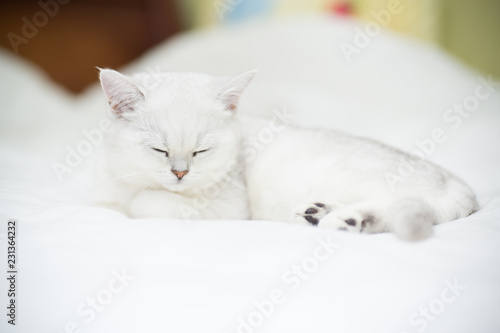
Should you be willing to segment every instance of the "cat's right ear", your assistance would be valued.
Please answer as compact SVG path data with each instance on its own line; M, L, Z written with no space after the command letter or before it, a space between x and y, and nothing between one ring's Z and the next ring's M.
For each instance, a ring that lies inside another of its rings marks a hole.
M116 117L121 117L134 111L139 104L144 101L144 95L132 81L125 76L116 71L108 69L100 69L100 80L103 91L107 97L113 113Z

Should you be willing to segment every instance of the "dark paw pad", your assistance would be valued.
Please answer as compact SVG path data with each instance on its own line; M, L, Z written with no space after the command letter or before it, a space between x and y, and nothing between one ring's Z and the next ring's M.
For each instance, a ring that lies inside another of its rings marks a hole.
M306 214L314 214L318 213L318 209L316 208L310 208L306 210L305 213Z
M322 218L327 214L328 214L329 210L325 204L321 203L312 203L314 204L309 204L305 205L301 208L297 214L297 215L302 217L303 218L309 223L312 225L317 226Z
M318 219L313 217L314 216L307 215L303 217L307 220L307 221L313 225L318 225L319 221Z
M368 226L370 226L374 224L375 222L375 217L373 215L369 214L365 216L361 223L361 229L363 230Z
M345 223L350 226L356 226L357 223L355 219L350 218L350 219L345 220Z

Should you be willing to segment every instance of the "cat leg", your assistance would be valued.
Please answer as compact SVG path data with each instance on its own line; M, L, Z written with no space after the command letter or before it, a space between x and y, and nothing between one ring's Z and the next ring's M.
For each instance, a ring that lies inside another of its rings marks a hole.
M181 195L164 190L153 190L150 189L141 191L131 200L129 209L131 218L168 218L183 219L196 218L191 211L189 206L183 201L187 200Z
M334 229L352 232L358 232L375 233L391 231L398 237L405 240L420 240L429 237L433 231L432 227L436 222L436 215L431 206L421 200L407 198L388 205L381 202L363 202L346 206L341 208L332 208L332 206L321 203L308 204L300 206L294 216L293 222L312 225L322 228Z
M292 222L296 223L313 225L322 228L335 229L339 230L359 233L360 232L377 233L388 229L381 222L382 211L377 203L369 202L365 202L349 205L338 209L336 205L329 205L317 202L318 203L301 205L295 214Z
M128 217L130 216L129 211L122 205L118 203L106 202L93 202L93 203L95 206L103 208L112 210L120 213Z
M361 214L358 211L349 209L350 208L345 208L338 211L330 213L324 217L321 221L318 226L320 228L341 230L342 231L356 232L357 233L361 232L361 222L363 218Z
M334 210L322 219L318 226L322 228L334 229L358 233L362 232L373 233L383 231L383 227L381 224L379 209L374 208L372 205L362 203L360 204L355 204Z
M422 200L406 198L389 205L378 202L367 202L350 205L339 209L333 210L322 218L318 226L322 228L331 228L353 232L361 232L374 233L391 231L398 237L404 240L413 241L424 239L432 235L433 230L432 227L436 221L436 215L432 207Z
M129 202L136 194L136 189L118 181L102 181L94 184L92 198L92 204L100 207L117 211L125 215L130 217L129 211L127 207Z

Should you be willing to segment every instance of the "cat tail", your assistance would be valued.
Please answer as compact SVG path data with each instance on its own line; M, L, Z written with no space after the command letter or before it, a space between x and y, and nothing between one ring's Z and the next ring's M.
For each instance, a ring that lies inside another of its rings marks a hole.
M386 217L389 229L399 237L406 240L419 240L424 239L432 235L433 231L433 225L447 222L466 217L478 210L479 206L472 190L464 183L457 179L453 178L448 181L444 192L425 198L404 198L395 202L389 206Z
M429 237L433 234L433 225L438 223L436 211L427 203L423 200L411 198L404 198L391 205L388 209L386 217L390 231L394 233L398 237L404 240L411 241L416 241L425 239Z

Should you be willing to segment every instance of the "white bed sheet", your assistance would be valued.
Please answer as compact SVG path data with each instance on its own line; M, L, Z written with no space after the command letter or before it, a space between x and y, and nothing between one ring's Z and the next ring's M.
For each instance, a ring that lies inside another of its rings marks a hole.
M26 63L0 52L1 124L0 202L2 271L6 272L6 220L12 217L18 219L18 317L15 329L2 318L1 331L12 332L293 332L500 332L500 284L500 133L500 95L497 90L456 130L441 118L446 109L472 95L479 83L477 75L435 49L383 32L348 65L338 48L340 42L353 40L353 22L337 22L320 16L274 23L261 23L185 35L154 50L126 70L130 71L155 69L200 71L215 74L233 74L255 67L262 69L241 104L243 113L265 115L283 106L297 114L296 122L314 126L329 126L372 137L408 150L415 150L415 140L427 139L435 127L443 128L449 137L429 158L455 172L472 186L480 199L482 210L468 218L435 227L435 236L420 243L404 243L390 234L357 235L264 221L183 221L164 219L131 220L118 213L88 206L90 170L94 153L59 183L52 169L51 162L64 160L67 146L73 147L85 138L82 131L92 129L104 115L105 101L96 86L79 98L71 97ZM133 278L122 283L115 278L124 271ZM298 277L292 269L303 266L308 273ZM7 282L3 277L0 287L6 301ZM92 297L100 300L96 310L91 310ZM426 318L422 311L430 307L430 316Z

